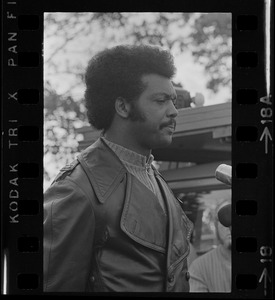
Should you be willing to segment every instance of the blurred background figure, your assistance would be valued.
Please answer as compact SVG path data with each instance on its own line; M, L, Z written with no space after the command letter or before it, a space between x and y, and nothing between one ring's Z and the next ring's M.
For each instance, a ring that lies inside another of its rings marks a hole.
M226 227L221 224L218 219L218 211L230 202L225 201L218 206L216 210L216 218L215 222L216 232L217 238L220 244L217 247L203 255L195 259L191 264L189 272L190 272L190 292L231 292L231 227Z

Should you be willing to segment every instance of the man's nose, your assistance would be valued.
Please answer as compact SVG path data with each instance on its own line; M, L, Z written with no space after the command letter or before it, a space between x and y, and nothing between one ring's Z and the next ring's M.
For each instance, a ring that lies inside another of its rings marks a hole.
M168 116L172 118L176 118L178 114L178 111L175 106L173 102L171 100L170 103L167 113Z

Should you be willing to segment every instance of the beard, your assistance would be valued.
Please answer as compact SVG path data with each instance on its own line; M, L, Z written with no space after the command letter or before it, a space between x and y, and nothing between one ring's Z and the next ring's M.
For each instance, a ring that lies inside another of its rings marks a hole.
M128 119L132 124L128 124L132 126L133 134L137 134L139 142L144 145L149 149L154 149L168 146L172 141L172 132L162 130L166 128L164 127L173 126L175 129L176 121L172 118L167 121L160 121L160 117L158 114L152 116L152 118L143 110L133 101L131 104Z

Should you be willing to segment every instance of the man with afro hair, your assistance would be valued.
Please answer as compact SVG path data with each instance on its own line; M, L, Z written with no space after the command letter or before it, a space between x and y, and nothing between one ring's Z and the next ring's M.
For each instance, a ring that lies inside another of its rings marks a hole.
M171 80L175 73L173 58L169 52L155 46L143 45L139 46L121 45L103 51L95 55L89 62L85 77L86 87L85 98L89 122L96 129L101 131L101 137L81 153L74 162L63 168L45 194L44 209L44 291L49 292L189 292L189 274L187 268L187 257L189 253L189 240L193 226L183 211L179 202L161 175L152 164L153 160L152 149L168 146L172 141L177 116L176 101L177 96Z

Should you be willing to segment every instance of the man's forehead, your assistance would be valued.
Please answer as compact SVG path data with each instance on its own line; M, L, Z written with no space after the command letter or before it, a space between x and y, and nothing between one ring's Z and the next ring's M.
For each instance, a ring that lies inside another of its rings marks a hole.
M168 78L160 75L154 74L150 74L146 75L143 75L142 77L142 81L146 86L147 93L148 92L152 94L155 93L174 94L175 94L175 90L173 86L172 81Z

